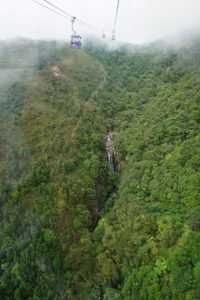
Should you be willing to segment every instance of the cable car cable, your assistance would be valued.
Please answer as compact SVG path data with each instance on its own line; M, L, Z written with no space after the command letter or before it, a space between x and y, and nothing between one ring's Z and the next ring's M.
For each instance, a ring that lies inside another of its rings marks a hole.
M50 5L62 13L61 15L59 12L58 12L50 8L49 7L42 4L36 0L31 0L34 2L46 8L55 13L56 13L61 16L67 18L71 20L72 18L73 20L73 16L68 13L65 11L56 6L49 1L47 0L41 0L43 1ZM76 22L83 25L88 27L94 30L102 32L102 30L96 27L76 18Z
M93 29L98 31L102 31L102 30L98 28L83 21L78 19L79 18L76 18L76 22L77 22ZM74 17L65 11L56 6L47 0L42 0L45 2L57 9L61 12L67 15L71 18L72 18Z
M42 0L52 6L62 13L63 13L69 17L72 18L74 17L65 11L56 6L50 2L46 0Z
M115 33L117 20L118 15L119 7L120 0L118 0L116 12L115 17L114 27L113 30L113 35Z
M92 29L97 31L101 31L102 33L102 30L98 28L94 27L94 26L87 23L78 19L77 18L77 22L81 24L91 28Z
M61 12L65 14L72 19L74 17L68 13L62 9L61 9L53 4L47 0L42 0L52 6ZM76 18L76 22L91 28L91 29L99 31L103 31L95 27L94 26L87 23L83 21L78 19L79 18Z
M51 11L66 19L66 18L68 19L70 18L67 18L67 16L66 15L62 15L62 14L46 6L42 4L36 0L32 0L32 1L45 8L46 8Z

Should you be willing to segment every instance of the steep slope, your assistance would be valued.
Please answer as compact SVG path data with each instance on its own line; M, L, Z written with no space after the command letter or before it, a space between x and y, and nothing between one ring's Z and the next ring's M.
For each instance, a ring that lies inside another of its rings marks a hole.
M100 112L96 111L93 99L104 84L106 75L103 67L83 51L75 52L70 49L51 47L51 53L41 57L38 63L40 71L32 83L19 82L12 85L9 90L2 106L2 117L1 178L2 211L1 232L2 248L1 256L2 274L1 294L4 299L17 298L29 298L39 299L44 298L48 290L48 297L56 297L63 293L67 295L74 294L74 288L66 291L67 283L80 284L86 278L92 275L93 266L91 233L99 218L99 212L112 188L114 179L110 178L104 141L105 130Z
M200 90L200 43L198 38L189 45L178 49L161 47L157 44L127 51L123 48L110 52L101 47L97 49L91 46L82 51L73 51L55 43L34 43L38 58L32 80L20 80L4 90L1 108L1 224L0 237L2 242L0 250L1 264L0 298L5 299L47 299L92 300L101 299L105 300L122 299L129 300L200 299L199 273L200 259L200 206L199 202L200 160L200 117L199 112ZM110 132L120 161L120 173L110 170L107 159L106 146L106 136Z
M116 85L113 89L122 89L121 97L115 97L109 102L105 101L101 108L106 110L112 126L117 133L115 142L120 156L122 169L120 182L117 193L109 204L115 203L111 209L108 205L108 213L100 221L96 229L98 242L97 279L99 283L104 282L104 299L198 299L200 295L198 280L200 239L199 228L199 182L200 134L199 109L200 57L199 53L200 45L198 40L190 47L178 50L147 49L133 54L115 53L107 60L107 68ZM105 60L106 54L100 56Z

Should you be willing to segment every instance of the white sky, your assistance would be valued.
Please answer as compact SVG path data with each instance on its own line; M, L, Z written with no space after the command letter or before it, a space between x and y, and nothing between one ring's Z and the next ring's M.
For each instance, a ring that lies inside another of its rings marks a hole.
M152 41L178 32L182 30L189 29L195 27L200 27L200 0L120 0L119 15L117 25L116 36L118 40L135 43ZM66 20L50 11L38 5L31 0L0 0L0 39L19 37L58 39L65 39L69 40L71 33L71 26L70 21ZM49 0L49 1L82 20L98 28L103 29L111 35L115 14L117 0ZM96 33L85 27L77 25L76 26L77 33L86 34ZM42 3L46 5L42 0L37 0Z

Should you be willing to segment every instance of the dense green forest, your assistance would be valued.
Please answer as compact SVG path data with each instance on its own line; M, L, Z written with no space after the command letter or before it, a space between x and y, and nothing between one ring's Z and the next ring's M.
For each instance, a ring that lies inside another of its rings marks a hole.
M26 40L0 43L0 215L0 300L14 299L119 300L200 300L200 96L200 37L185 45L176 47L158 43L139 47L123 46L111 51L105 45L88 42L82 50L71 50L67 44ZM109 133L112 138L114 170L110 168L106 144Z

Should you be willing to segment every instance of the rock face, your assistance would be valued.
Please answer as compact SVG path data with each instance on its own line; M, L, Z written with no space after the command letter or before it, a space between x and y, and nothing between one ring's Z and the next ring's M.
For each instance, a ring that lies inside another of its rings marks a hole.
M115 171L118 172L120 171L120 167L119 156L115 148L114 142L114 138L115 134L114 132L110 131L106 138L106 147L107 151L108 161L110 168L111 171Z

